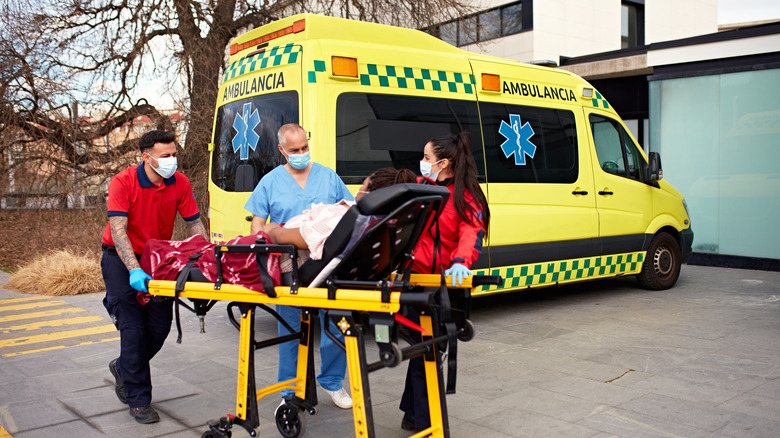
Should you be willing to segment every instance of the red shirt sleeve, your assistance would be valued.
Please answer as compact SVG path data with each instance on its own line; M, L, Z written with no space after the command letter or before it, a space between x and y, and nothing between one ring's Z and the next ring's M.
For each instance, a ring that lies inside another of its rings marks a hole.
M107 212L108 216L128 216L130 207L130 195L131 189L125 185L125 179L122 174L118 174L110 180L108 191L107 206Z

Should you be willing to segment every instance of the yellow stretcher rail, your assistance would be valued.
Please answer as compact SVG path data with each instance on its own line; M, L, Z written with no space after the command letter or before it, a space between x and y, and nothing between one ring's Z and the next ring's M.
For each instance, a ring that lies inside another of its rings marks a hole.
M473 335L473 329L467 319L471 288L482 284L500 282L500 278L480 276L466 278L458 289L442 288L442 276L411 274L408 281L348 282L344 285L314 288L278 286L274 288L277 296L273 297L236 285L222 283L216 291L214 283L186 282L177 295L175 281L151 280L148 285L149 292L155 296L186 298L193 300L230 301L228 312L240 331L236 404L236 413L209 423L209 429L202 437L229 437L232 425L239 425L256 437L259 420L257 400L288 388L296 394L277 410L275 421L280 433L287 438L298 438L305 430L304 410L314 415L317 402L314 379L312 315L317 314L316 309L327 309L330 318L344 334L356 437L375 437L368 373L386 367L396 366L403 360L418 356L424 357L431 427L413 436L441 438L449 437L441 353L437 350L441 345L453 342L453 333L443 333L444 324L439 321L440 306L434 297L436 290L446 291L448 303L451 295L455 294L464 314L457 335L460 340L469 340ZM290 341L298 340L298 366L296 378L256 390L254 371L254 350ZM254 316L258 306L269 312L271 305L301 306L301 329L297 333L263 341L255 341ZM402 349L397 345L398 327L396 316L404 306L413 306L420 315L420 326L425 330L421 342ZM368 363L364 336L372 326L377 333L385 333L388 337L376 335L381 357L377 362ZM234 320L233 309L239 307L241 315L240 323ZM446 277L446 285L450 286L450 278Z

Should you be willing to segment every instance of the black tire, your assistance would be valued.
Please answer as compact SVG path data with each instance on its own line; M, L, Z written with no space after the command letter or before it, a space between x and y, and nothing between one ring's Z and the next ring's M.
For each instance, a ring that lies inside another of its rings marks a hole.
M475 334L475 330L472 322L467 319L464 327L459 331L458 335L458 339L463 342L467 342L473 339Z
M670 234L663 232L659 232L653 239L648 250L646 259L644 261L641 273L636 276L643 287L653 290L663 290L672 287L676 282L680 273L682 256L679 245L676 239Z
M390 350L388 351L380 352L380 362L387 367L396 367L402 362L403 356L401 348L394 342L389 343Z
M305 419L302 410L295 409L296 413L293 415L293 409L288 405L286 404L281 406L277 409L275 419L278 431L285 438L299 438L304 434L306 427Z

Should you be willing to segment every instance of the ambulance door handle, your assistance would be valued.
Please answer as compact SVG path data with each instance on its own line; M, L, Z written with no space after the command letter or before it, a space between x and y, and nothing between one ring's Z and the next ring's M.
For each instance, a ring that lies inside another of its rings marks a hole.
M246 216L245 219L247 222L251 222L253 218L253 216Z
M604 190L606 191L599 191L598 194L601 195L613 195L613 193L612 191L608 191Z
M573 193L571 194L576 195L587 195L588 193L587 191L577 190L571 192Z

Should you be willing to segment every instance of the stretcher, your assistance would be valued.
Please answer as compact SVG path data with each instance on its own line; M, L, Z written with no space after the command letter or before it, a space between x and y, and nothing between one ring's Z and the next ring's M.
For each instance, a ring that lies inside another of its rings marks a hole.
M484 284L500 284L501 277L469 276L458 289L448 287L450 279L442 274L411 274L412 250L431 217L436 218L450 194L446 188L413 184L400 184L371 192L350 209L327 240L322 261L309 260L298 269L295 248L290 245L276 245L260 241L253 245L216 245L214 249L217 261L227 252L256 252L262 275L265 255L276 254L291 258L293 269L284 286L266 287L265 295L238 285L223 283L219 265L217 282L203 282L196 269L185 269L176 281L150 280L148 286L151 295L191 300L201 319L216 301L228 301L229 319L239 330L236 412L210 422L202 437L230 437L233 425L241 427L254 437L259 425L258 400L286 389L295 392L276 410L274 420L281 435L286 438L296 438L305 434L306 414L315 415L317 402L313 354L314 319L321 308L327 310L327 317L344 335L343 343L327 330L322 331L346 351L356 437L375 437L368 373L394 366L414 357L423 356L431 426L412 437L450 437L445 396L455 390L457 341L470 341L474 335L474 328L469 319L471 288ZM256 388L254 369L254 351L290 341L298 341L297 377L263 388ZM255 340L255 316L258 310L266 311L287 327L290 334L260 341ZM272 305L300 306L300 330L293 331L273 309ZM367 356L366 343L370 338L376 343L380 356L372 362ZM402 316L405 308L413 308L419 316L419 324ZM421 336L410 336L408 331L417 331Z

